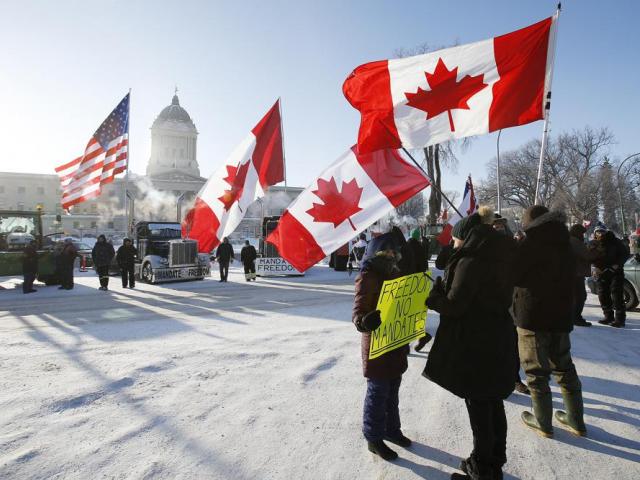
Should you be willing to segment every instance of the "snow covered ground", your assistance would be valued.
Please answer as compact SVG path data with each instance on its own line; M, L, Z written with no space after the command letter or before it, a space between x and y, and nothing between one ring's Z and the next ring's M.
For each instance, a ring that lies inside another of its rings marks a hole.
M98 281L93 273L82 274L72 292L41 286L39 293L24 295L13 287L17 279L0 278L0 314L0 477L16 479L416 479L446 479L471 450L471 437L463 402L420 376L427 355L412 352L401 390L401 413L404 433L416 442L410 450L398 449L401 459L389 464L367 452L360 430L365 381L361 375L358 334L350 321L354 277L317 266L304 277L270 278L247 284L236 265L227 284L211 280L153 286L139 284L136 290L121 290L118 278L112 278L110 292L97 291ZM569 478L640 479L640 313L633 312L624 331L598 326L577 329L572 335L574 359L583 382L589 439L575 438L557 427L555 440L542 440L519 422L519 413L530 405L528 397L513 393L506 403L509 424L507 478L538 479ZM598 319L597 299L590 295L585 313L589 320ZM434 333L438 315L429 314L428 329ZM562 399L555 388L554 405L559 408Z

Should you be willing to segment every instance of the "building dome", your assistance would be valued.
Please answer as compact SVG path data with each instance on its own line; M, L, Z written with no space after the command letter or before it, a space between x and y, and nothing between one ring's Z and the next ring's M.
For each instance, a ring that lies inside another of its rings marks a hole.
M152 128L158 127L163 128L172 128L181 127L195 131L197 130L191 118L186 110L180 106L177 94L174 94L171 105L164 108L153 123ZM167 125L172 123L177 125Z

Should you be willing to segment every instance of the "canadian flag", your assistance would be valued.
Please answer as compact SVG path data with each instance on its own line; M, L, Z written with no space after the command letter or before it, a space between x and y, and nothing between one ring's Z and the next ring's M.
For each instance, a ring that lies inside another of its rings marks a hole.
M267 237L267 241L275 245L282 256L299 271L303 272L359 234L380 218L428 186L429 182L420 170L406 161L396 150L381 150L368 154L359 154L355 145L323 172L285 211L276 229Z
M346 98L362 115L358 139L359 152L365 153L383 148L421 148L453 139L482 134L543 119L547 94L550 90L553 49L557 18L557 14L535 24L514 32L486 40L411 57L367 63L356 68L344 82L343 91Z
M183 236L198 240L198 248L200 252L209 253L227 236L235 230L243 218L249 205L259 198L263 197L268 186L281 182L284 178L284 161L280 109L279 99L268 112L237 147L222 166L212 175L197 195L193 208L186 214L182 224Z
M475 213L478 209L478 203L477 203L471 178L471 176L469 176L466 182L462 203L458 207L458 211L465 217ZM454 212L447 224L444 227L441 233L437 238L438 242L443 246L448 244L452 238L451 232L456 223L462 218L458 213Z

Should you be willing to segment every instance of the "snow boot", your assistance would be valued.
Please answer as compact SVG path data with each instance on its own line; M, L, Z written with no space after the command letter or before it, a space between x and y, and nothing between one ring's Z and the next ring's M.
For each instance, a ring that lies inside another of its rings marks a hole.
M415 347L415 351L420 352L426 345L428 343L431 341L432 337L430 334L425 332L425 336L419 339L418 343Z
M615 314L615 319L614 321L610 323L610 326L617 328L622 328L625 326L626 316L626 312L624 311L616 311Z
M604 314L605 318L602 318L604 319L598 321L598 323L604 325L608 325L614 322L615 320L614 316L613 311L605 311Z
M543 393L531 392L532 407L534 413L527 411L522 412L521 417L522 420L525 425L533 430L544 438L553 438L552 415L553 413L551 392Z
M382 440L372 442L368 442L368 450L373 453L379 456L383 459L387 461L391 461L397 459L398 456L396 452L388 447Z
M464 479L481 480L501 480L503 477L501 468L497 468L492 465L488 466L485 465L481 466L477 463L473 456L470 457L461 461L459 468L465 474L462 474L455 472L451 475L450 479L456 479L460 480Z
M408 438L401 433L403 432L399 432L393 435L385 435L384 439L401 447L408 448L412 445L412 441Z
M586 321L584 318L580 317L579 319L574 321L574 325L577 326L588 327L592 326L591 322Z
M582 395L581 391L573 392L562 390L562 395L566 411L559 410L555 412L555 418L561 425L571 433L577 436L584 437L588 435L584 421L584 411Z

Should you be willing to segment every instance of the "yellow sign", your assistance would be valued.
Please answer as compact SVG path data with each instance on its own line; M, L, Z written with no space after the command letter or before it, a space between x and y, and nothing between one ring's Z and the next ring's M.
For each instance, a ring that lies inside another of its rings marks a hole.
M382 322L379 328L371 332L371 339L369 359L373 359L398 348L424 336L427 309L425 302L431 288L431 281L425 273L417 273L384 282L378 299L377 308L381 313Z

